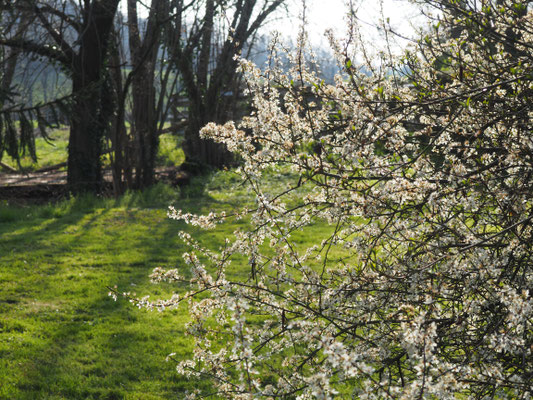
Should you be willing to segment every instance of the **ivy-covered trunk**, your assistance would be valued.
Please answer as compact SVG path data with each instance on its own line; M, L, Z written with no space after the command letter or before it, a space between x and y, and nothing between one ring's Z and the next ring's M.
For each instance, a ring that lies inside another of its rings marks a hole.
M151 63L146 63L141 66L141 70L132 81L133 113L133 117L135 165L136 172L134 184L136 188L148 187L154 183L154 179L155 161L158 145L157 122L155 104L155 89L153 83L154 72Z
M97 192L101 190L102 184L101 159L102 141L104 129L101 113L100 101L101 99L99 78L90 79L84 74L74 74L73 79L73 88L74 102L72 106L72 110L68 151L68 165L67 184L71 193L92 192Z

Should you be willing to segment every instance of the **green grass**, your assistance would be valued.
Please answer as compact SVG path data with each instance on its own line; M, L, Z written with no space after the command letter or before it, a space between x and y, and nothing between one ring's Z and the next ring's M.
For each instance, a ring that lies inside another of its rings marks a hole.
M106 199L89 196L66 200L56 204L19 206L0 202L0 399L153 399L184 398L185 392L206 384L201 382L188 381L176 373L173 364L163 361L173 351L178 359L184 359L192 353L192 342L184 334L187 313L185 307L163 313L140 310L122 298L115 302L108 295L108 287L118 286L118 290L165 298L186 288L168 284L155 285L150 283L149 276L154 267L181 268L185 276L189 274L180 255L188 250L178 238L178 231L185 229L208 248L216 249L238 228L244 229L248 223L242 220L220 225L216 230L202 231L167 218L166 211L170 204L189 212L202 213L239 208L245 204L253 205L250 192L232 171L223 171L207 176L194 178L191 185L180 190L163 185L158 185L142 193L126 193L121 199ZM302 244L318 242L324 232L323 227L314 226L294 238ZM228 272L231 278L246 278L249 273L245 260L240 266L237 258ZM282 171L272 172L272 188L280 189L291 177Z
M66 162L68 151L68 138L69 134L68 127L63 127L59 129L55 129L50 132L50 140L48 141L41 137L36 138L35 143L38 161L34 162L29 155L22 156L19 163L23 170L28 171L38 170L38 169ZM4 155L2 161L14 168L19 169L17 162Z
M197 387L198 383L185 380L176 374L172 364L164 362L166 356L173 351L181 359L191 353L191 342L184 336L185 308L162 314L138 309L123 299L116 302L109 297L107 287L117 285L119 290L166 297L178 288L167 285L152 285L148 277L153 267L183 267L181 253L185 250L177 235L185 224L167 219L166 206L172 204L193 212L204 212L229 206L205 194L203 188L211 178L196 181L197 190L181 196L174 188L159 185L144 193L129 193L119 200L88 197L73 199L54 205L26 206L0 204L0 399L154 399L183 398L185 391ZM209 247L219 245L232 227L215 232L196 232Z
M28 154L20 158L20 167L25 171L35 171L47 167L59 164L67 161L68 151L68 142L69 132L68 127L62 127L59 129L55 129L49 132L50 140L46 140L41 137L36 138L35 144L36 146L37 162L34 162ZM184 154L181 148L181 137L167 133L161 135L159 139L160 143L157 155L156 162L157 166L179 166L185 159ZM2 161L15 169L19 169L17 162L6 155L3 156ZM109 156L104 154L103 159L104 165L109 165ZM66 166L61 169L66 171Z

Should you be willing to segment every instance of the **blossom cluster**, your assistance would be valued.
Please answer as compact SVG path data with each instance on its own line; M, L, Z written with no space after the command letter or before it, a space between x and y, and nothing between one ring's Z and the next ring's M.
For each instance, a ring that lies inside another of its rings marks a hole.
M204 249L187 235L181 235L194 250L184 256L193 273L188 298L192 319L187 328L196 341L194 358L180 363L177 370L190 377L210 377L219 396L230 399L268 398L327 399L340 398L379 399L532 398L533 381L533 129L531 121L533 116L533 19L524 3L508 0L475 3L429 0L424 3L438 9L438 18L406 54L376 68L375 64L366 65L373 74L363 74L352 51L360 51L362 46L345 46L331 39L342 71L330 86L308 64L304 41L290 57L293 67L287 71L273 53L269 68L261 69L243 59L241 65L253 102L253 112L238 124L208 125L201 134L225 145L244 160L239 172L257 197L257 208L249 210L251 230L235 232L220 251ZM214 228L226 215L191 216L172 209L169 216L207 228ZM263 184L266 168L282 168L294 178L287 187L272 188ZM228 279L227 268L233 258L248 259L248 279ZM303 248L292 236L297 231L309 232L322 225L322 241ZM178 271L154 271L154 280L180 279Z

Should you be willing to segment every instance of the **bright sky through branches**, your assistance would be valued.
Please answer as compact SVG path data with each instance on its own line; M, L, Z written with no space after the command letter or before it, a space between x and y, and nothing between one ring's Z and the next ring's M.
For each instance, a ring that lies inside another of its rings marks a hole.
M375 27L388 20L388 22L395 32L410 36L414 31L411 25L419 25L421 21L420 15L412 4L405 0L353 0L352 4L357 16L362 31L365 36L376 44L384 42L383 31L379 32ZM340 37L344 36L346 30L349 0L305 0L306 8L307 28L311 42L315 44L328 46L323 33L328 29L332 29ZM289 16L277 14L271 22L263 28L267 32L275 30L279 31L289 39L295 40L299 29L304 0L288 0ZM151 0L140 1L139 12L140 16L147 16ZM123 0L123 13L127 11Z
M361 0L352 2L352 6L356 13L358 23L364 37L379 47L384 42L383 23L390 27L396 32L404 36L411 36L414 32L414 26L419 26L422 22L420 14L412 4L405 0ZM338 37L346 36L346 30L349 6L349 1L343 0L306 0L306 18L308 22L306 26L311 42L327 46L327 42L324 37L324 32L328 29L333 30ZM287 23L286 19L270 24L266 30L278 29L289 37L295 38L300 25L299 19L302 12L303 0L292 0L289 6L290 17L293 23ZM406 43L396 38L398 42L396 45L402 46Z

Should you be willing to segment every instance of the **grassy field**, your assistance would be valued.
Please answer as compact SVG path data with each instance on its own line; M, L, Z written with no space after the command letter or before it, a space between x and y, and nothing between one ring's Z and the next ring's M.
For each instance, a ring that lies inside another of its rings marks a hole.
M122 298L115 302L108 295L109 287L117 286L119 291L135 292L138 296L170 297L173 292L186 289L167 284L155 285L149 282L149 275L155 267L180 268L188 275L180 254L187 250L177 236L184 229L209 248L217 248L236 229L247 224L242 220L221 225L215 231L201 231L167 218L167 206L173 205L188 212L199 213L221 210L230 211L253 201L250 191L241 185L240 179L232 171L223 171L195 179L182 190L160 184L142 193L129 193L119 199L106 199L90 196L66 200L56 204L23 206L0 202L0 399L182 399L188 391L207 384L187 380L177 374L172 362L164 362L167 354L176 353L175 359L184 359L192 353L192 341L183 334L188 312L185 307L161 313L138 309ZM23 164L27 169L37 169L66 160L66 130L58 130L52 133L55 137L54 146L38 141L39 162ZM163 135L157 161L159 165L177 165L183 156L176 137ZM323 233L323 227L317 226L293 239L302 245L317 242ZM272 189L278 191L291 177L281 170L270 175ZM244 278L249 274L247 263L234 262L230 278Z
M28 154L20 158L20 167L17 162L4 155L2 161L13 168L18 169L21 167L23 171L33 171L66 162L68 154L68 142L69 132L68 127L60 127L62 128L51 130L49 133L51 140L46 140L41 137L36 138L35 144L38 161L34 162ZM184 160L184 155L179 145L181 141L181 137L167 133L159 136L159 147L156 162L158 166L173 166L180 165ZM109 165L109 156L104 156L103 161L104 165ZM66 167L61 168L65 171Z
M156 399L183 398L185 392L202 384L185 380L176 374L171 363L165 363L165 356L174 351L180 359L191 353L191 342L183 335L187 310L181 309L162 313L139 310L123 299L116 302L109 297L107 287L117 285L119 290L164 297L179 289L168 285L152 285L147 277L155 266L178 267L183 265L181 254L185 249L176 235L185 225L168 219L165 212L169 203L192 212L208 212L212 210L232 208L241 203L248 193L237 185L237 179L229 171L198 179L189 187L181 191L160 184L145 193L128 194L119 200L88 197L68 200L58 204L25 207L0 204L0 399ZM193 233L209 246L217 246L237 226L230 224L215 231Z

